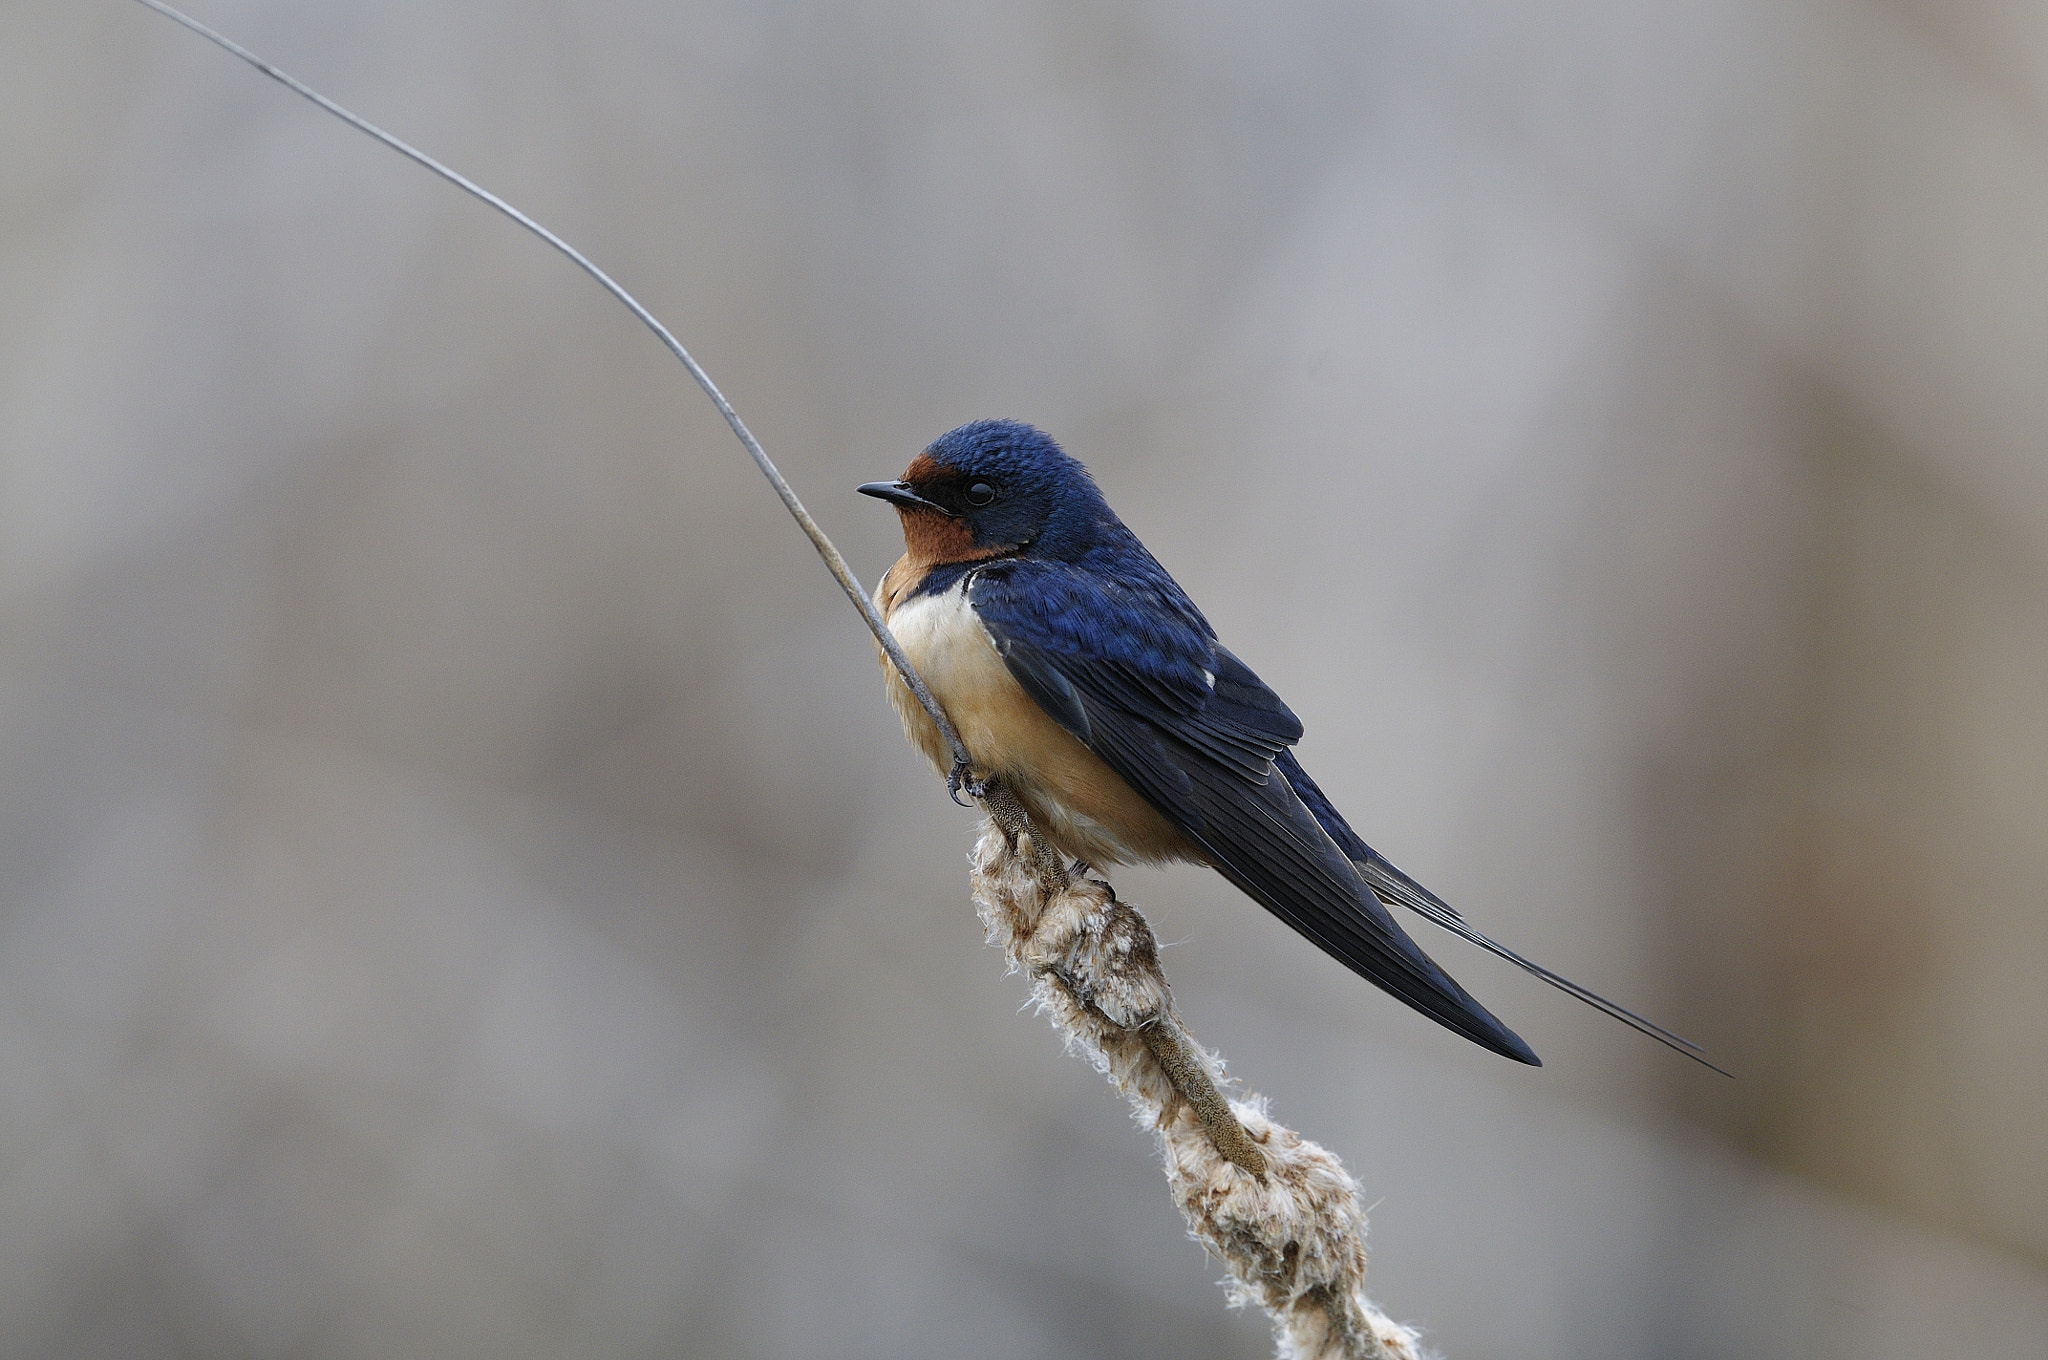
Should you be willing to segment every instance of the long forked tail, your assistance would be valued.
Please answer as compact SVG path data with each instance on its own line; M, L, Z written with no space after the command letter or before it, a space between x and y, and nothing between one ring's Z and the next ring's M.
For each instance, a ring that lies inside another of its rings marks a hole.
M1534 976L1721 1075L1733 1078L1732 1074L1707 1059L1701 1046L1517 953L1472 927L1457 911L1400 870L1356 835L1294 758L1292 751L1285 751L1276 762L1300 798L1355 867L1373 894L1386 904L1403 906L1524 970Z
M1367 846L1367 858L1352 860L1367 884L1384 903L1404 906L1458 935L1723 1076L1733 1075L1707 1059L1701 1046L1633 1012L1494 941L1466 922L1457 912Z

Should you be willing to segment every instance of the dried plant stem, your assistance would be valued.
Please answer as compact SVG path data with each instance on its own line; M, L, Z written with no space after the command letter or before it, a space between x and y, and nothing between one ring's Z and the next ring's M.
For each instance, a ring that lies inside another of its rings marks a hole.
M1126 1028L1133 1028L1151 1052L1175 1090L1201 1120L1215 1146L1226 1159L1257 1177L1267 1170L1264 1157L1236 1117L1168 1004L1137 1012L1126 1011ZM1072 891L1072 880L1059 856L1031 832L1028 818L1018 800L997 781L991 780L980 795L986 810L1011 847L1020 847L1031 858L1033 873L1045 890L1055 896ZM1149 943L1150 930L1134 910L1126 909ZM1165 984L1162 972L1158 977L1158 996L1165 1000ZM1146 954L1157 972L1156 954ZM1086 984L1071 979L1069 986Z
M1097 880L1073 877L1052 849L1034 836L1018 801L997 783L982 796L988 815L973 859L972 892L991 939L1034 981L1034 999L1064 1036L1121 1090L1158 1139L1171 1192L1193 1236L1227 1266L1233 1304L1257 1303L1272 1317L1282 1356L1292 1360L1422 1360L1418 1334L1386 1317L1364 1295L1366 1223L1354 1182L1333 1154L1271 1120L1259 1097L1231 1102L1221 1092L1221 1060L1194 1042L1175 1014L1153 934L1141 915Z
M717 409L814 548L946 742L958 769L972 762L948 716L937 703L834 544L811 515L710 374L651 311L574 246L516 206L406 142L356 114L222 34L160 0L136 0L228 52L344 122L480 200L561 253L628 309L682 364Z

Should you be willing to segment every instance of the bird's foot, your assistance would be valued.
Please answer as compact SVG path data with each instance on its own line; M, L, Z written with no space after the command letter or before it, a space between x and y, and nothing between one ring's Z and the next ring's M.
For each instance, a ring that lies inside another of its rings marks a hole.
M1076 858L1068 872L1071 878L1092 883L1102 888L1112 903L1118 900L1113 887L1106 878L1100 875L1087 862Z
M963 802L959 795L963 790L972 799L980 800L990 791L988 781L972 778L969 766L963 761L956 761L947 776L946 785L949 796L958 806L971 807L972 802Z

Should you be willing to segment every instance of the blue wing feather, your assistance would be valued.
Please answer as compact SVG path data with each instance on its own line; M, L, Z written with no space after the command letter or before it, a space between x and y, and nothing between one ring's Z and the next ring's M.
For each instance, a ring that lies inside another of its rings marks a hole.
M1535 1064L1535 1054L1443 971L1398 927L1286 778L1274 778L1275 763L1302 734L1301 722L1254 673L1219 643L1200 612L1146 553L1140 561L1127 556L1113 570L1042 559L1005 559L978 566L968 577L968 599L1012 674L1046 712L1085 744L1196 845L1227 878L1306 937L1372 982L1438 1022L1505 1056Z

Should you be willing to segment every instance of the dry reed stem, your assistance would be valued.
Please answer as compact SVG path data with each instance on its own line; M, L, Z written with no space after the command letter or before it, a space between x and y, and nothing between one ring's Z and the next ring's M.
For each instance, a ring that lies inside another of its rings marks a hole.
M1171 1193L1193 1236L1226 1265L1231 1304L1258 1303L1273 1320L1280 1357L1300 1360L1425 1360L1417 1333L1383 1315L1364 1295L1366 1220L1353 1181L1333 1154L1270 1119L1262 1099L1227 1100L1221 1092L1221 1060L1192 1041L1175 1013L1149 924L1101 882L1071 876L1057 855L1034 837L1016 801L998 787L982 795L989 813L973 858L972 893L991 941L1033 979L1037 1009L1130 1100L1136 1118L1156 1132Z

